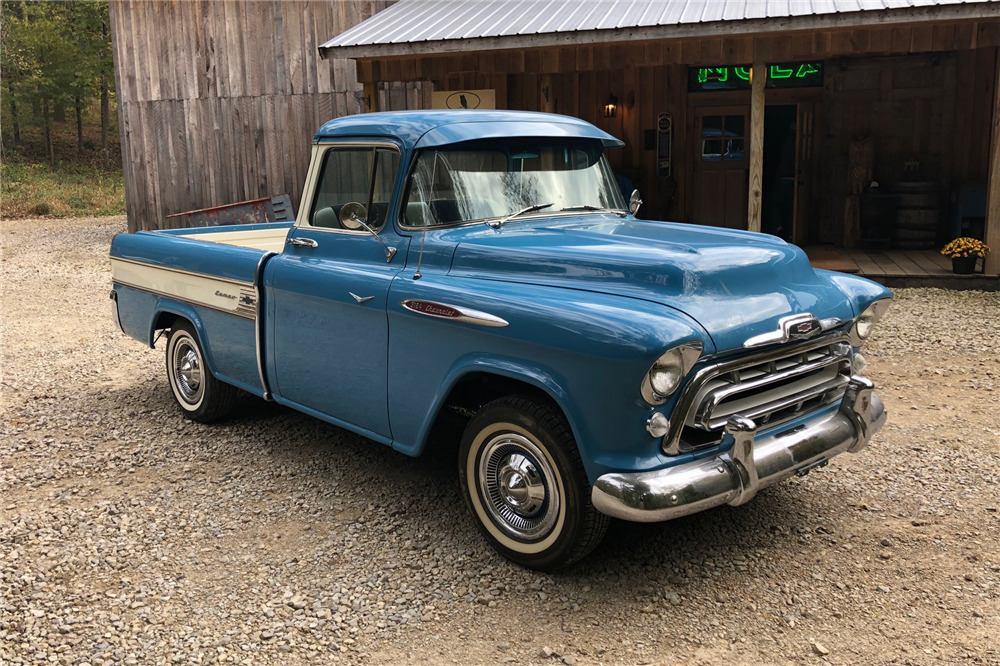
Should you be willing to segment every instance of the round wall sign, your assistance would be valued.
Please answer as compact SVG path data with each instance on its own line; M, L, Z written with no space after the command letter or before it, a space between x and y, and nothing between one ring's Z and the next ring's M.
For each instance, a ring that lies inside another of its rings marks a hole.
M482 102L480 96L470 91L457 91L448 96L446 103L446 107L450 109L478 109Z

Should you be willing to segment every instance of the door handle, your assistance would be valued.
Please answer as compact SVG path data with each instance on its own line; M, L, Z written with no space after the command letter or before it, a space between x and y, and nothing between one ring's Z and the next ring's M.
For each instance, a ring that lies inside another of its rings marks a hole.
M309 238L290 238L286 240L286 244L301 247L305 247L314 248L318 247L318 243L314 240Z

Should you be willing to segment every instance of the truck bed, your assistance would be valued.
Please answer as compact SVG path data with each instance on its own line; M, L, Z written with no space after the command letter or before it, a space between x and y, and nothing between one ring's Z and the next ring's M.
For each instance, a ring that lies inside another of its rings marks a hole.
M161 232L192 240L215 243L278 253L282 251L290 227L290 223L272 223L268 224L245 225L222 227L216 227L180 229Z
M158 329L169 327L170 317L180 316L194 323L212 368L220 379L257 395L264 392L264 381L257 361L260 314L259 273L268 254L282 252L291 222L177 229L117 235L113 241L110 258L120 326L125 333L152 346ZM212 338L203 337L206 331L212 331Z

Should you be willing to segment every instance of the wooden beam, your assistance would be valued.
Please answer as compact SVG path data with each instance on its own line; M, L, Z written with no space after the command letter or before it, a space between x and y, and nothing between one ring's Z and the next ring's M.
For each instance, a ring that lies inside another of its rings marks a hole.
M376 112L380 110L378 84L374 82L367 82L363 84L363 91L365 107L367 112Z
M764 58L758 52L753 62L749 143L749 170L747 230L761 232L761 224L763 197L762 197L765 97L766 67Z
M995 62L995 74L994 97L990 141L991 143L988 193L985 232L985 241L992 251L987 257L985 263L985 273L993 275L1000 274L1000 63Z

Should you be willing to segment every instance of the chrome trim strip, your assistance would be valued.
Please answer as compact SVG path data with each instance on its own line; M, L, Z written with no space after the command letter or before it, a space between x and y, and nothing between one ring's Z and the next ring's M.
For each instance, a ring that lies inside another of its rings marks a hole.
M650 472L603 474L592 486L592 503L597 510L614 517L637 522L658 522L688 515L724 504L737 505L747 502L761 489L797 473L823 464L831 458L845 452L857 452L867 445L872 435L884 425L887 417L883 403L874 393L871 380L856 376L851 379L838 411L804 427L762 439L756 439L757 425L743 416L733 416L727 423L724 445L728 448L717 456Z
M141 291L189 304L207 308L212 310L251 320L256 320L256 315L237 310L228 310L203 302L184 298L177 295L164 292L137 285L118 279L113 279L114 284L131 288Z
M263 342L265 335L263 328L265 321L262 311L262 300L260 292L261 272L264 264L270 257L278 255L274 252L266 252L260 259L255 269L254 278L255 310L256 325L255 330L255 342L256 362L262 389L262 396L264 400L271 402L272 398L264 369L264 356Z
M489 327L505 327L510 324L506 320L491 314L465 307L419 299L406 299L399 302L402 307L412 312L426 316L450 321L454 321ZM446 312L437 313L420 309L419 304L439 308ZM457 314L446 313L450 310Z
M115 257L111 257L112 266L115 262L119 262L147 268L157 269L200 278L204 278L227 283L243 287L253 287L253 283L192 271L157 264L153 263Z
M670 421L671 430L663 440L662 447L663 452L668 455L676 455L680 453L680 438L689 413L695 408L694 401L706 382L717 376L741 367L758 364L780 359L849 339L846 334L838 333L806 341L784 345L779 348L738 357L728 361L706 366L700 369L690 378L682 389L673 410Z

